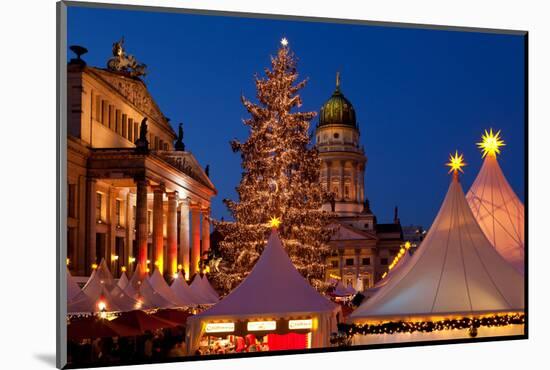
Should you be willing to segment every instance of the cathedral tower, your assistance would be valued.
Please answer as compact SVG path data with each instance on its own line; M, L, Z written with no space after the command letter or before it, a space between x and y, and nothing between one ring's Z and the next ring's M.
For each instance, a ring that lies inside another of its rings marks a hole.
M363 149L359 143L360 133L354 108L350 101L346 99L340 89L340 77L338 72L336 78L336 88L329 100L321 107L318 124L316 130L316 143L322 161L321 174L321 185L334 196L332 202L324 204L323 209L334 212L341 217L353 217L362 214L371 214L365 194L364 185L364 176L367 159Z

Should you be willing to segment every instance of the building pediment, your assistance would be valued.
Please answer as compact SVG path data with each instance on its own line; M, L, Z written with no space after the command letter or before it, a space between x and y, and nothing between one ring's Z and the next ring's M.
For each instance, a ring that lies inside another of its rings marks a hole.
M137 78L130 77L123 74L109 71L97 68L88 68L89 71L96 77L113 89L137 109L160 124L164 125L172 130L166 118L148 91L144 82Z
M337 222L333 222L329 227L332 227L336 229L335 233L331 236L331 241L357 240L372 240L377 241L378 239L376 235L370 232L362 230L357 229L352 226Z

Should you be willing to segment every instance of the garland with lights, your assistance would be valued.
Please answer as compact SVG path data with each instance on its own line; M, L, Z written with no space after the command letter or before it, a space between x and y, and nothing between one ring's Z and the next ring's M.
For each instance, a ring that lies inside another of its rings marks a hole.
M429 321L407 322L403 321L393 322L388 322L380 324L367 324L363 325L357 324L348 324L342 323L338 325L338 331L349 338L357 334L365 335L374 334L392 334L422 332L423 333L430 333L435 331L469 329L469 333L471 337L477 336L477 328L482 327L498 327L517 324L525 324L525 314L516 314L496 315L487 317L473 318L465 317L458 319L448 319L436 321Z

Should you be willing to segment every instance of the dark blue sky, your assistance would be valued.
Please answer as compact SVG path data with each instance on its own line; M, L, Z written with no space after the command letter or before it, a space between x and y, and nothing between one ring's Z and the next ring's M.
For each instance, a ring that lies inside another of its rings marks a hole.
M481 156L475 145L484 128L501 129L507 145L499 159L506 176L519 197L524 200L524 40L519 36L274 20L259 20L243 18L80 8L70 7L68 13L68 45L79 44L90 49L84 58L89 65L103 67L111 54L112 43L124 35L127 52L148 65L147 86L160 107L173 124L184 122L186 145L202 165L210 164L212 180L220 192L213 203L213 217L228 217L222 198L236 198L235 188L241 177L240 156L232 153L228 141L233 138L245 139L248 131L241 121L248 116L240 101L241 92L250 98L255 98L254 73L262 73L279 46L279 40L285 36L299 59L298 72L310 81L302 92L303 110L317 110L330 96L334 88L336 70L342 74L342 91L355 107L368 160L366 175L366 193L379 222L391 222L394 205L399 205L402 224L431 225L447 190L450 178L444 165L451 151L463 151L468 165L461 180L466 192L481 166Z

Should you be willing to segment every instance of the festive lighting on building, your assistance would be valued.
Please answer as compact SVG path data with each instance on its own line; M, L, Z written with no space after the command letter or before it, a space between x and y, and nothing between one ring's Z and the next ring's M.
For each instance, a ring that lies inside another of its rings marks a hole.
M92 269L95 270L99 267L98 266L96 263L93 263L91 266Z
M137 260L136 259L135 257L129 257L129 263L133 263Z
M126 272L127 270L126 266L122 266L121 269L122 272Z
M491 128L489 132L486 129L485 132L482 136L482 141L477 144L478 148L482 150L482 158L484 158L488 155L491 156L495 156L501 152L500 147L506 145L500 136L501 131L500 130L494 134L492 128Z
M450 167L449 173L454 172L455 174L459 172L465 172L461 169L468 164L464 162L463 154L458 155L458 151L455 151L455 155L450 154L449 161L446 165L446 166Z
M99 311L105 311L106 309L106 303L102 300L100 300L97 304Z
M119 256L117 255L113 255L112 258L115 262L116 261L119 259Z
M272 217L269 222L271 228L278 228L280 226L281 222L280 218L276 217Z
M205 328L205 332L208 333L220 333L233 332L235 329L235 323L231 322L227 322L229 323L207 323Z
M276 321L256 321L252 322L248 322L247 325L247 330L250 331L267 331L276 330Z
M182 264L178 264L177 268L179 272L180 271L184 268L183 267Z

